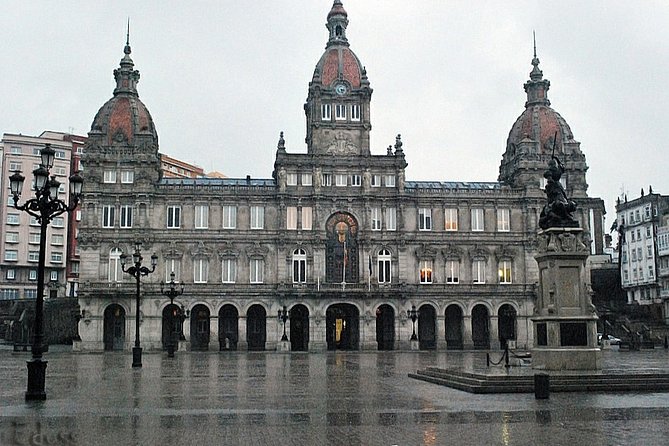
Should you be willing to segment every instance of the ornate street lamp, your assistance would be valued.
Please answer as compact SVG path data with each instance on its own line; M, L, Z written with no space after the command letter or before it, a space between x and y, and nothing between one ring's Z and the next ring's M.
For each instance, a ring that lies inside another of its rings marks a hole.
M142 355L142 350L140 346L140 277L154 272L156 267L158 258L154 252L151 257L151 270L145 266L142 266L141 243L136 241L134 253L133 251L132 258L133 265L126 269L127 255L123 253L120 256L122 271L131 275L136 279L136 328L135 345L133 348L133 358L132 367L142 367L141 357Z
M412 305L411 309L407 311L407 316L412 322L412 334L410 340L412 341L416 341L418 340L415 329L415 323L418 317L419 313L416 309L415 305Z
M282 341L288 341L288 338L286 334L286 322L289 318L289 311L288 313L287 308L284 304L283 309L278 309L278 318L283 324L283 334L281 340Z
M66 212L70 212L76 208L82 193L83 179L76 172L70 178L70 200L69 204L58 198L60 184L53 175L49 181L50 170L53 166L55 158L55 151L47 143L40 153L41 157L41 165L33 171L35 183L34 188L34 198L30 198L23 204L19 206L19 199L22 192L25 178L18 170L10 176L10 188L15 208L26 212L37 219L40 224L40 243L38 264L37 291L35 310L34 334L32 348L32 359L27 362L28 374L28 384L25 396L26 400L45 400L45 373L47 361L42 361L44 332L43 309L44 277L47 229L50 222L56 217Z
M178 317L180 323L183 323L184 318L183 309L174 308L174 298L184 294L184 286L182 282L178 291L176 288L175 277L175 273L172 271L170 275L169 289L164 291L164 285L161 281L161 294L162 294L170 298L170 314L169 331L167 345L168 357L173 358L177 340L174 338L177 332L176 327L176 321Z

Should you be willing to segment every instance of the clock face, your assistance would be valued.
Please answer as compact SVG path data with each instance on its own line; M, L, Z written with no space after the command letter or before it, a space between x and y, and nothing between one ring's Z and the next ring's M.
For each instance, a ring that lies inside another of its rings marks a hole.
M346 93L347 92L347 88L346 85L342 84L339 84L335 86L335 90L337 94L342 95Z

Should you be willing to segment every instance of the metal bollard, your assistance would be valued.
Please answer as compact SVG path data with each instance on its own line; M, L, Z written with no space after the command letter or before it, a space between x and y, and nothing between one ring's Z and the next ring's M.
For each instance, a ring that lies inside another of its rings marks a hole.
M534 381L535 399L548 399L550 394L550 377L548 374L538 373L534 375Z

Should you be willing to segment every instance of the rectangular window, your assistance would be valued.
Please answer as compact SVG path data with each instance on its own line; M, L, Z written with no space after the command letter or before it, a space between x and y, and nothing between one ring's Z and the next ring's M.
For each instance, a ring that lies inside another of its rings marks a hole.
M381 254L385 251L381 251L378 259L378 283L392 283L391 270L391 259L390 255L386 254Z
M342 104L336 104L335 107L335 119L338 120L346 120L346 105Z
M498 272L499 278L499 284L508 284L512 283L512 277L511 260L503 260L499 262L499 268Z
M631 241L634 242L635 240L635 232L633 229L631 232Z
M37 280L37 270L30 270L29 273L29 280L33 281L36 280Z
M331 104L321 104L321 119L324 121L330 121L331 119Z
M51 263L62 263L63 259L63 254L60 252L52 252L51 255Z
M653 277L654 279L654 270L653 266L648 266L648 277L652 279Z
M18 243L19 241L19 233L17 232L7 232L6 235L5 242L8 243Z
M121 173L121 183L126 184L132 184L134 181L134 171L130 170L122 170Z
M115 223L115 205L102 205L102 228L113 228Z
M236 229L236 222L237 218L236 213L236 206L224 205L223 208L223 229Z
M195 221L194 223L195 229L204 229L208 228L209 212L209 205L195 205L194 209L195 215Z
M652 259L653 257L653 247L652 245L648 245L647 248L647 258Z
M82 213L80 209L77 209L75 212L75 219L77 222L81 221Z
M28 262L38 262L39 260L39 251L29 251L28 254Z
M65 159L65 152L60 150L56 150L54 155L56 159Z
M474 284L485 284L485 261L480 259L472 261L472 280Z
M342 187L343 186L347 186L347 175L343 174L336 174L335 177L335 185L338 186Z
M53 219L51 225L55 228L60 228L64 227L64 217L56 217L54 218Z
M424 231L430 231L432 227L431 220L431 209L427 208L419 208L419 230Z
M40 242L40 233L30 232L29 235L29 244L39 244Z
M59 281L58 280L58 271L51 271L50 274L50 281L53 282Z
M14 280L15 278L15 270L13 269L7 269L6 272L6 279L9 280Z
M20 214L14 213L8 213L7 216L7 224L10 225L19 225L20 223Z
M433 260L421 260L419 264L420 284L431 284L433 279L432 278Z
M354 104L352 105L351 106L351 120L354 121L360 121L360 105L358 104Z
M484 210L479 208L474 208L476 209L471 209L471 231L484 231Z
M293 207L291 206L286 208L287 212L286 223L286 228L289 230L297 230L297 207Z
M510 232L510 209L497 209L497 230L500 232Z
M194 259L194 265L193 269L194 279L194 283L207 283L208 277L208 259L199 258L201 259Z
M298 182L298 177L297 173L288 173L286 176L286 182L287 186L297 186Z
M386 230L391 231L396 231L397 229L397 225L396 208L386 208L385 212L385 216Z
M385 175L385 186L388 187L395 187L396 183L396 179L395 175Z
M643 259L643 251L641 247L638 247L637 250L637 257L639 261L642 261Z
M382 184L381 175L372 175L371 178L371 186L374 187L381 187Z
M455 284L459 283L459 260L446 260L446 283L451 284Z
M302 210L302 229L305 230L311 230L313 225L312 218L312 208L310 207L303 207Z
M64 243L64 236L61 234L52 234L51 244L57 246L62 246Z
M116 171L112 170L105 170L103 173L103 182L106 183L116 183Z
M355 174L351 175L350 176L350 185L353 186L361 186L361 175Z
M36 217L32 216L30 216L29 226L40 226L40 224Z
M37 297L37 290L35 289L25 289L25 298L28 299L36 299Z
M636 250L632 248L631 250L631 254L632 262L636 262L637 258L636 254Z
M646 236L647 238L651 238L652 234L651 232L651 228L650 226L646 228Z
M458 231L458 208L447 208L444 213L445 217L445 231Z
M322 174L322 186L326 186L328 187L332 185L332 174L327 173L323 173L325 174Z
M222 283L236 283L236 259L232 258L227 258L222 260Z
M304 186L312 186L312 174L310 173L304 173L302 174L301 175L301 184Z
M174 272L174 279L176 283L180 283L181 280L180 275L180 263L181 263L180 259L172 258L168 258L170 259L165 259L165 271L166 275L165 282L168 283L171 281L171 273Z
M167 228L172 229L180 228L181 206L167 206Z
M5 250L5 261L18 261L18 251L16 250Z
M264 260L260 259L250 259L250 283L263 283L264 269Z
M133 209L132 205L122 205L120 208L120 228L132 228L133 220Z
M13 154L22 154L22 148L19 146L12 146L10 149L10 153ZM36 149L37 151L36 155L40 155L40 149ZM33 150L33 154L35 154L34 152Z
M373 207L375 208L371 208L371 230L374 231L380 231L382 228L381 209L379 208Z
M22 170L22 166L21 162L11 161L9 163L9 171L12 172L20 171Z
M302 254L294 254L292 264L293 268L292 275L292 283L307 283L306 272L306 267L307 263L306 259L306 255Z
M264 229L264 207L260 206L251 206L250 209L251 216L250 221L250 229Z

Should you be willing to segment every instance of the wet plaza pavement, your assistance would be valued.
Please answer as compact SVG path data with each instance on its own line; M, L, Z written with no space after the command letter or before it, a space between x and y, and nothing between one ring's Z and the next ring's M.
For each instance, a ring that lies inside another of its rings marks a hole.
M80 354L68 352L48 352L46 402L24 402L29 354L0 351L0 444L157 445L441 445L660 445L669 443L669 393L552 393L549 400L535 400L533 394L476 395L407 378L407 373L426 366L479 368L486 363L484 352L437 352L237 353L177 353L173 360L160 353L144 353L142 369L131 369L131 353ZM604 366L613 370L669 370L669 353L665 349L645 352L604 351Z

